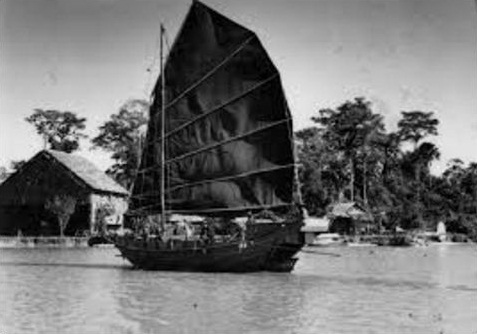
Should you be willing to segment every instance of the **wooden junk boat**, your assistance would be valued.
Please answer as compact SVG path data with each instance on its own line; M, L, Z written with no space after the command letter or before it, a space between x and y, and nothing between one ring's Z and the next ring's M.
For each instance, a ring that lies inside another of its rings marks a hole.
M163 54L164 29L161 25L161 74L153 91L148 128L139 168L133 186L126 221L136 227L136 232L116 236L114 243L124 257L136 267L142 269L216 272L291 271L296 261L295 256L305 241L300 231L303 219L296 170L291 116L284 94L279 74L255 33L234 22L198 1L194 1L164 63ZM182 215L179 224L186 227L186 233L177 235L170 231L178 231L176 215ZM203 223L193 224L185 222L189 216L203 217Z

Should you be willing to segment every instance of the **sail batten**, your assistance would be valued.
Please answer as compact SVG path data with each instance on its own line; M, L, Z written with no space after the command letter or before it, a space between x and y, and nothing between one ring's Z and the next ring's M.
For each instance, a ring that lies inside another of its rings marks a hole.
M224 177L222 177L211 179L205 179L201 181L188 183L184 183L177 186L172 187L167 190L169 193L179 189L187 187L191 187L199 185L221 181L225 181L236 180L242 178L248 177L253 175L258 174L277 171L284 169L295 168L297 164L290 164L288 165L277 166L269 168L257 170L250 172ZM153 191L153 192L146 193L137 195L132 196L138 198L145 197L156 196L160 196L160 192Z
M279 208L289 207L295 205L295 203L291 202L287 203L272 205L263 205L247 206L231 208L214 208L198 210L174 210L173 213L192 214L208 214L212 213L243 212L258 211L269 210Z
M168 164L173 163L194 155L219 147L232 142L237 141L269 129L283 124L284 123L290 122L290 119L284 119L268 125L255 129L254 130L239 136L233 137L223 141L212 144L214 145L207 146L180 156L175 157L172 159L166 160L165 163Z
M254 34L247 39L235 50L207 73L193 84L187 88L170 102L166 104L165 109L166 111L174 105L197 87L203 82L209 78L217 71L223 66L225 65L235 56L254 38L257 38Z
M225 102L219 105L214 107L210 110L206 111L202 114L191 120L177 127L170 131L165 134L164 139L166 139L189 126L190 126L208 116L216 112L218 112L229 105L245 97L261 87L269 83L273 80L279 78L279 74L276 73L262 81L258 83L249 89L238 95L231 98ZM163 140L163 138L156 138L157 141Z
M202 153L235 141L242 140L247 137L255 135L261 132L266 131L274 127L282 125L291 122L291 119L284 119L267 125L244 134L235 137L229 138L223 141L214 143L213 145L202 147L196 150L187 153L164 161L164 164L168 165L179 161L194 155ZM154 165L137 171L139 173L143 173L158 168L158 165Z
M209 214L221 214L240 213L244 214L250 212L254 212L266 210L270 210L290 207L295 205L294 201L289 203L286 203L274 205L260 205L246 206L231 208L214 208L195 210L185 210L183 209L167 210L167 214L188 214L192 215ZM160 205L158 203L150 205L127 211L129 215L148 214L156 214L161 212Z
M131 198L130 212L145 214L164 211L171 212L204 212L227 213L260 208L280 208L293 203L295 169L292 120L284 94L279 73L255 33L234 22L197 1L192 6L168 56L164 71L165 83L165 95L159 94L163 87L162 78L158 80L151 108L146 141ZM166 193L166 201L162 206L158 200ZM162 100L166 101L165 110L160 111ZM161 165L165 167L165 173L159 173ZM160 190L159 184L165 184L164 192Z

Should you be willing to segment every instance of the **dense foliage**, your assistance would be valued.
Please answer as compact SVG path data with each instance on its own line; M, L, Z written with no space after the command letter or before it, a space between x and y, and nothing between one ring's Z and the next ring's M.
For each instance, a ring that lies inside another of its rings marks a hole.
M86 137L84 133L86 118L78 117L75 113L66 111L35 109L33 114L26 118L25 120L34 126L38 134L42 136L44 141L44 149L51 149L70 153L78 149L79 149L79 140Z
M459 158L449 161L446 169L440 177L430 173L430 165L441 156L438 147L427 139L438 134L439 121L432 112L414 111L402 111L395 132L386 131L383 116L373 110L372 104L364 98L356 98L335 108L320 109L312 119L314 126L297 131L296 136L300 166L299 175L303 199L310 214L320 216L325 214L328 206L332 203L340 201L358 201L370 210L388 229L398 225L405 228L434 229L438 221L446 221L449 232L464 233L477 240L477 163L473 162L466 165ZM109 151L114 162L107 172L119 182L128 188L132 183L139 163L146 130L148 102L140 100L129 100L99 128L99 134L92 140L93 146ZM34 126L49 148L71 152L78 149L86 119L77 117L74 113L38 109L26 120ZM19 169L24 161L12 162L11 170ZM5 167L2 172L3 180L8 174Z
M357 98L352 101L348 101L334 109L321 109L312 119L316 125L296 132L300 165L299 175L304 202L311 215L325 215L327 206L332 203L345 200L358 201L366 207L377 217L385 218L383 223L389 227L398 226L405 228L434 228L439 221L447 221L448 231L468 234L477 238L477 163L471 163L466 166L462 161L455 159L450 161L446 170L440 177L430 174L431 163L440 157L439 150L436 145L426 140L431 136L438 134L439 121L432 112L413 111L401 113L396 132L388 132L385 127L382 115L373 111L371 103L363 98Z
M149 105L146 101L140 100L130 100L121 107L118 113L111 115L109 120L99 127L99 134L92 141L93 146L103 149L112 153L111 157L115 162L106 172L127 188L133 183L140 159L142 148L144 143L147 121L147 113Z

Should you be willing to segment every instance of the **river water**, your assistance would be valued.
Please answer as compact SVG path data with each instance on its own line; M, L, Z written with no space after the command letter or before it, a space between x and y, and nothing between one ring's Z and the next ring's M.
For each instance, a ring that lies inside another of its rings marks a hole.
M0 333L283 333L438 333L477 334L477 245L464 245L436 245L418 248L350 247L309 249L308 253L300 253L300 259L293 273L215 274L163 272L148 272L131 269L127 262L116 256L118 252L113 248L65 249L0 249Z

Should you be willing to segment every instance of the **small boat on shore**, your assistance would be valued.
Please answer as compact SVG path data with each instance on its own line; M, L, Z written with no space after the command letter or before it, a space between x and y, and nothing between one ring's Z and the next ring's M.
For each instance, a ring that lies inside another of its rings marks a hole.
M108 237L104 235L92 235L88 240L88 246L92 247L98 245L112 245L113 243L111 237Z
M324 247L337 246L341 246L346 245L346 239L342 236L340 234L334 233L324 233L317 235L315 239L307 246Z

